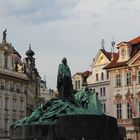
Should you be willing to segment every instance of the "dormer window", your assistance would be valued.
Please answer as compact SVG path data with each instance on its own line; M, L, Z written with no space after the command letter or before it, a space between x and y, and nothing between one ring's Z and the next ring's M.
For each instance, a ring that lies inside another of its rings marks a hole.
M127 49L123 48L121 50L121 57L123 60L126 56L126 50Z
M132 49L130 44L126 42L123 42L118 45L119 53L119 58L117 62L126 61L128 61L130 59L131 49Z

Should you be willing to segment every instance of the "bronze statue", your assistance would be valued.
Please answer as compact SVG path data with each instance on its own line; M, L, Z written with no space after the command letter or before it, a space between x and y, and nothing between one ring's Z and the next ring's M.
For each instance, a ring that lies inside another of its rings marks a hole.
M65 57L62 59L62 63L60 64L59 65L57 79L57 87L59 94L60 97L63 97L68 98L72 96L72 92L73 88L72 84L71 73L69 66L67 64L67 60Z
M70 115L83 114L87 114L102 115L103 114L100 101L98 98L97 94L92 92L88 87L86 83L86 79L89 73L89 72L84 73L83 75L85 79L85 83L80 90L76 91L76 93L74 93L72 84L71 73L69 66L67 64L67 59L63 57L61 65L60 63L59 66L57 78L57 87L59 94L60 98L53 98L48 101L42 107L42 105L35 110L31 115L24 118L16 122L11 126L16 127L29 124L48 124L48 125L52 124L56 124L58 119L60 115Z

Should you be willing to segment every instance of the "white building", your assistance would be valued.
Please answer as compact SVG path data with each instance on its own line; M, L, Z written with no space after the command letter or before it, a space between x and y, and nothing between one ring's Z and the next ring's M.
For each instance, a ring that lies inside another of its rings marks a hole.
M6 29L3 33L3 39L1 44L0 42L0 139L4 140L5 139L9 137L9 129L12 124L16 121L30 114L36 106L39 93L40 89L40 77L35 66L35 58L33 58L34 53L30 48L26 53L27 57L25 58L26 60L27 61L23 62L20 55L11 44L7 42L6 37Z
M48 89L46 84L46 80L41 80L40 87L40 104L44 104L49 100L56 97L56 91L55 93L53 89Z
M93 92L97 92L98 94L98 96L101 102L103 112L106 114L110 115L110 93L111 95L110 86L110 78L109 73L103 68L106 66L111 62L112 57L112 53L110 52L108 52L104 49L100 49L95 58L91 66L92 68L92 75L87 79L89 88L91 88ZM115 56L115 53L114 54Z
M135 118L140 118L140 37L139 37L127 42L122 42L117 45L118 53L114 56L114 60L107 66L105 68L110 74L110 102L110 106L109 106L111 113L111 115L117 118L118 120L118 124L123 126L126 127L127 135L128 140L138 140L140 139L140 135L139 122L136 123L137 127L136 129L134 122L133 124L134 117Z

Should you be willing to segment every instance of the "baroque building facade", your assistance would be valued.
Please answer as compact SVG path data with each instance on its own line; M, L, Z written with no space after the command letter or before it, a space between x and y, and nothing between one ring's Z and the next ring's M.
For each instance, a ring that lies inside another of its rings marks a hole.
M110 99L110 111L111 115L117 118L118 122L119 125L124 127L126 128L127 138L129 140L138 140L140 137L140 131L139 127L140 121L139 122L140 114L140 37L138 37L134 39L127 42L120 42L117 46L118 52L115 56L112 62L105 67L105 68L110 74L110 92L111 90Z
M34 52L33 52L30 47L29 49L26 53L27 56L23 62L20 55L17 51L16 51L13 45L7 42L6 37L6 29L3 33L3 37L2 42L0 45L0 139L3 138L9 137L9 127L16 121L22 118L27 115L31 114L32 110L36 107L38 103L38 99L40 91L40 77L35 66L35 59L33 58Z
M118 51L115 54L114 51L110 52L107 52L104 48L100 49L92 63L91 68L92 66L92 71L91 75L87 78L88 87L95 93L96 91L98 94L98 96L101 102L103 112L106 114L114 117L117 118L118 124L118 125L123 127L126 128L126 134L127 140L139 140L140 136L140 37L138 37L126 42L120 42L117 46ZM75 89L81 87L82 80L82 74L80 73L76 73L73 77L73 82Z

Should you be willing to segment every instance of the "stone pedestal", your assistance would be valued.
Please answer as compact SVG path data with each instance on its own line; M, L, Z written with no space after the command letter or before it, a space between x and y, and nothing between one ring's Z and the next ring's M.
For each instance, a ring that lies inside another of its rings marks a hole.
M10 136L11 136L11 140L123 140L120 135L119 130L117 126L117 122L115 118L109 116L99 115L63 115L58 118L57 124L53 125L39 125L41 124L35 125L25 125L21 127L16 127L18 128L11 127L11 131Z

